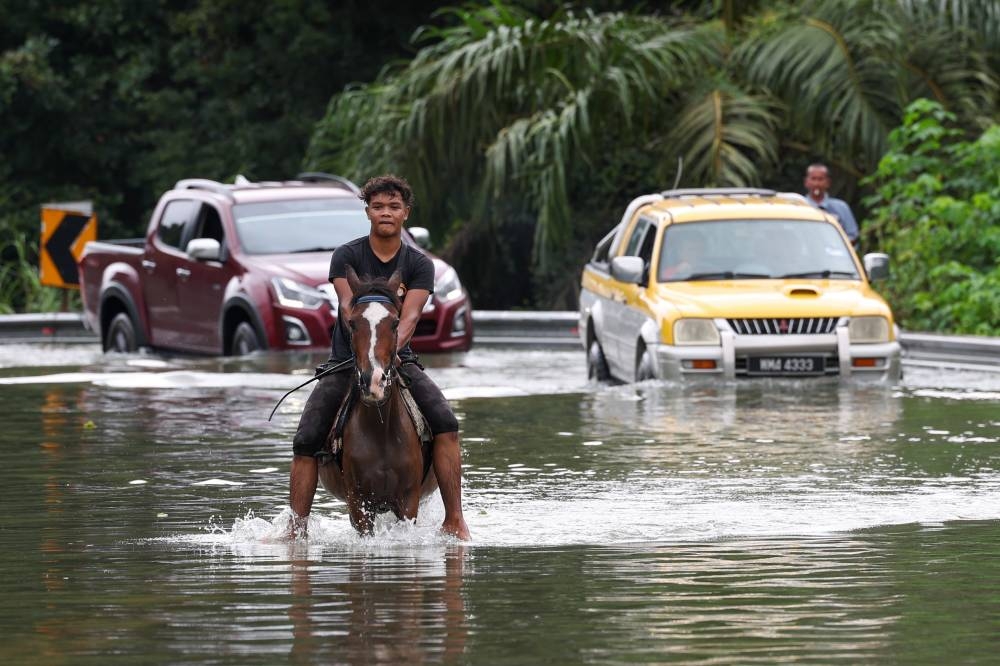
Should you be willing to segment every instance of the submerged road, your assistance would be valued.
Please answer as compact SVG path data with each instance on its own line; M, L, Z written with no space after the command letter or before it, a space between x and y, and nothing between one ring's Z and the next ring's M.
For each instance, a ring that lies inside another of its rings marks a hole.
M5 663L98 663L112 653L127 662L304 663L556 663L663 662L678 654L693 663L904 663L989 662L995 659L1000 581L1000 373L911 365L899 386L868 386L823 379L603 386L586 382L583 350L476 347L470 352L424 357L430 373L452 401L461 425L465 508L474 541L462 546L438 534L442 511L436 494L424 502L415 525L381 520L374 538L360 538L351 529L342 503L319 493L308 540L283 544L291 437L309 389L295 393L269 423L266 416L283 392L303 381L323 355L265 354L237 359L101 354L95 344L0 345L0 393L6 417L0 433L0 525L4 573L0 657Z

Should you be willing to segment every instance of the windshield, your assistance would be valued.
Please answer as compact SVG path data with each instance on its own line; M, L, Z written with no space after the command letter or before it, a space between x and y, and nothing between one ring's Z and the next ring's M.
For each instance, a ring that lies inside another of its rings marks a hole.
M233 209L237 232L244 250L247 254L274 254L332 250L348 241L368 234L371 228L361 201L331 199L305 199L262 203L246 203L234 205Z
M657 278L658 282L740 279L803 278L860 279L851 255L842 237L832 225L822 222L794 220L728 220L685 223L670 225L665 230L658 263Z

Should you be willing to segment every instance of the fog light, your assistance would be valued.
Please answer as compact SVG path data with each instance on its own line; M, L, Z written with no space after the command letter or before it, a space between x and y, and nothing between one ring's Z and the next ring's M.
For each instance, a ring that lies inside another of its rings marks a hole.
M704 370L712 370L716 369L716 361L712 359L696 359L694 360L683 360L682 365L685 369Z
M456 311L453 319L451 335L454 337L459 337L465 334L467 325L465 317L466 311L465 307L463 307Z
M302 321L296 318L285 315L282 317L285 330L285 339L289 344L298 345L305 345L310 344L311 340Z

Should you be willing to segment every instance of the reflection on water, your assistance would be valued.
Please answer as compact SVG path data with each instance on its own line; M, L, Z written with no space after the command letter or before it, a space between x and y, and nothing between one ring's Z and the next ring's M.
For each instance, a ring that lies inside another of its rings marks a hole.
M291 601L288 611L293 633L292 656L314 664L332 659L349 663L380 663L407 664L456 660L464 651L468 632L462 586L467 552L462 546L445 550L419 551L407 557L351 557L336 567L309 557L291 560Z
M709 663L990 661L994 656L1000 609L1000 429L992 387L873 387L790 381L679 386L661 383L613 387L588 386L572 368L577 356L535 352L515 358L487 352L435 358L430 370L453 396L463 432L467 516L475 541L463 547L437 534L442 509L436 495L423 504L415 525L382 520L373 539L354 534L342 505L321 492L309 541L276 542L286 516L289 441L308 390L294 394L268 423L274 400L306 376L307 359L173 359L122 357L47 370L3 373L0 389L7 415L0 437L0 517L2 584L0 659L7 663L106 663L111 654L128 663L412 663L663 662Z

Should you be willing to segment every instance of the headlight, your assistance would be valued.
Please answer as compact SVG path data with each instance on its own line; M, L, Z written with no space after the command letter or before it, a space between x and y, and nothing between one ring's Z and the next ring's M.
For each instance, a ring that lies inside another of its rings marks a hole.
M315 309L329 302L325 294L317 289L297 282L287 278L280 278L276 277L271 280L279 304L286 307L305 309Z
M449 302L460 297L462 293L462 287L456 272L453 268L448 267L435 282L434 290L438 297L443 302Z
M339 299L335 289L332 283L325 283L317 286L317 289L324 294L332 310L337 313L338 309Z
M887 319L881 316L864 316L860 317L852 317L848 325L849 339L851 343L880 343L889 341L889 327Z
M712 319L680 319L675 322L673 329L674 344L679 346L688 345L718 345L722 342L718 330Z

